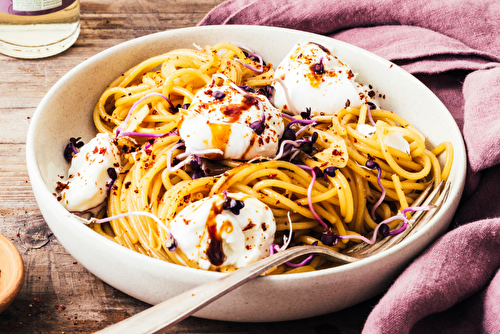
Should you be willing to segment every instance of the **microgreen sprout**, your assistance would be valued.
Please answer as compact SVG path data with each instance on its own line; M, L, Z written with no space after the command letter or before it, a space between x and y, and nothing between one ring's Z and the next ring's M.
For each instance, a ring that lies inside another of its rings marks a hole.
M174 162L176 160L185 159L173 166L172 165L172 156L176 149L179 149L185 147L185 143L181 140L180 140L167 151L167 170L171 173L175 172L189 163L192 170L194 171L193 178L197 178L205 176L203 168L199 164L197 168L194 164L191 164L193 160L198 164L200 163L199 156L210 154L223 155L222 151L218 149L210 149L202 150L191 152L185 152L180 154L175 157ZM193 156L193 159L189 158Z
M281 85L284 92L286 102L289 110L294 114L296 114L297 109L295 107L290 97L288 89L285 84L283 80L279 78L274 78L274 81L280 84Z
M300 113L300 114L302 118L302 119L306 120L310 120L311 118L311 109L310 107L306 107L306 110Z
M200 159L198 155L193 155L194 158L195 159L190 161L190 167L193 172L192 178L195 179L201 178L206 176L206 174Z
M323 171L323 177L325 180L326 181L328 176L330 177L334 177L338 168L333 166L327 166Z
M254 61L257 59L259 63L260 67L258 68L256 68L250 65L245 63L242 61L238 59L236 59L240 64L249 69L255 72L261 73L263 72L264 64L263 60L261 56L255 53L253 53L248 55L248 58Z
M141 216L146 216L152 218L160 227L164 229L168 236L168 238L165 242L167 249L172 253L177 247L177 243L170 229L155 215L149 212L145 211L131 211L120 214L104 218L98 219L94 217L89 220L90 223L99 223L99 224L111 221L117 219L135 215Z
M374 121L371 113L371 109L376 109L376 105L374 103L370 102L368 102L367 105L367 114L371 124L375 127L376 125Z
M312 67L313 72L317 75L323 75L325 72L325 70L323 62L323 57L321 57L318 63L313 64Z
M312 201L312 190L317 177L317 173L322 175L319 177L323 177L323 174L320 168L316 166L316 167L312 168L308 166L302 165L297 165L301 168L310 171L312 175L312 179L308 187L307 193L308 203L309 208L311 212L317 221L327 230L328 226L315 211Z
M223 192L224 200L222 207L225 210L230 210L233 214L238 215L240 214L240 210L244 208L244 202L240 200L237 200L228 196L228 192L224 190Z
M286 265L293 268L297 268L308 264L312 259L315 255L314 253L311 253L302 261L298 263L294 263L289 261L285 262ZM270 249L270 255L276 254L285 249L279 247L277 244L271 244ZM313 246L317 246L318 242L316 241L312 243Z
M111 167L107 169L107 173L111 180L108 185L107 192L108 196L110 192L113 185L117 178L117 173L115 168Z
M369 239L361 235L356 234L337 236L338 239L359 239L369 244L374 244L376 241L378 232L385 237L387 236L396 235L404 231L408 226L409 222L406 216L406 212L417 211L427 211L438 207L434 205L426 205L422 206L408 207L404 209L398 214L388 218L383 221L377 225L373 232L373 235L371 239ZM402 226L397 229L391 232L387 224L395 220L402 220L403 222Z
M171 135L172 133L173 132L163 133L155 133L137 132L133 132L121 131L121 128L117 128L116 136L119 137L140 137L153 138L157 138Z
M215 91L212 93L212 97L213 97L218 100L224 99L223 98L227 95L222 91Z
M78 149L84 146L84 142L80 141L81 137L73 138L72 136L69 141L64 150L64 156L66 160L66 161L71 162L73 155L75 155L79 153Z
M160 93L152 92L154 93L149 93L145 95L133 104L128 113L125 119L124 123L127 124L129 119L131 115L133 110L143 101L148 98L152 96L158 96L166 100L173 111L176 111L176 108L170 100L169 98L164 95Z
M314 149L313 144L317 141L318 137L318 132L313 132L309 139L302 139L296 140L296 134L289 128L285 129L277 155L272 160L278 160L286 156L299 149L308 154L312 153L313 149Z
M372 208L371 213L371 217L374 221L376 219L375 212L376 210L384 200L386 193L386 191L381 181L381 176L382 170L378 163L375 162L373 157L369 156L367 162L366 160L365 166L370 169L377 169L378 172L377 177L377 182L381 190L381 195L377 202L376 202Z
M265 130L265 119L266 119L264 110L260 101L261 100L257 100L257 105L259 109L260 111L261 109L261 119L257 121L252 122L249 126L259 137Z
M165 133L155 133L135 132L131 132L124 131L131 115L134 109L136 109L139 104L146 99L152 96L158 96L162 98L167 101L172 111L177 112L179 107L174 106L170 99L161 93L153 92L154 93L149 93L145 95L133 104L128 113L124 121L120 127L116 128L116 139L120 136L137 137L149 137L151 138L167 136L173 132Z
M172 167L171 162L173 153L176 149L181 148L185 146L185 143L179 140L174 146L168 150L167 157L167 170L171 173L173 173L188 163L188 158L183 161L177 164L176 166Z
M335 246L338 242L338 236L334 234L335 233L331 230L327 230L329 231L325 231L321 236L320 240L324 245L329 246Z

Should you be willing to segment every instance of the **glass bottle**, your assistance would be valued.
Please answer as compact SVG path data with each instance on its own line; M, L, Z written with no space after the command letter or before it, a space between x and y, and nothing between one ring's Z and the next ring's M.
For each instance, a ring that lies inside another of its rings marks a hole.
M0 53L14 57L27 59L48 57L62 52L71 46L77 39L80 31L80 9L79 0L0 0Z

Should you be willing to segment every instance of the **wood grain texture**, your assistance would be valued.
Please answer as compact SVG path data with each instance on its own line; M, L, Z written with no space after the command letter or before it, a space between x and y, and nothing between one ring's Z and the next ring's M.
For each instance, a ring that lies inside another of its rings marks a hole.
M82 30L77 41L70 49L59 55L50 58L37 60L21 60L0 55L0 233L12 240L22 256L26 267L26 274L24 284L18 297L0 316L0 333L91 333L146 309L148 305L124 294L108 285L89 272L72 258L53 235L41 215L32 192L25 162L25 142L30 120L38 104L46 93L64 74L83 61L103 50L130 39L165 30L194 26L202 19L204 15L224 0L81 0ZM207 320L190 317L166 333L359 333L370 310L378 299L376 298L340 312L315 318L279 323L233 323Z

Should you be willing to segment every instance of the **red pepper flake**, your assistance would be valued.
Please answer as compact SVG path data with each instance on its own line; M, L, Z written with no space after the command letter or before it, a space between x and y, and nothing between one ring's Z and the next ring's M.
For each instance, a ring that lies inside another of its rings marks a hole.
M55 307L58 312L62 311L66 309L66 306L61 304L59 305L55 305Z
M41 299L39 297L35 297L34 300L36 302L41 302Z
M332 155L335 156L342 156L343 152L342 154L342 151L335 149L332 151Z
M254 223L250 222L249 221L249 225L248 223L243 230L244 231L246 231L254 227L255 226L256 226Z
M347 71L348 78L349 80L353 78L354 76L354 75L352 71L353 70L348 70L350 71Z
M58 192L60 192L64 190L65 189L69 189L69 187L67 183L59 182L58 180L57 185L55 190Z
M278 177L277 176L277 174L270 174L267 176L271 179Z

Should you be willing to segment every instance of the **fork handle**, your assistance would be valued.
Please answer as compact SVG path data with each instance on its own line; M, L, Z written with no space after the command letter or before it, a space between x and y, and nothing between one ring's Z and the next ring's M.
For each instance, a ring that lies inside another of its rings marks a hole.
M168 327L181 321L207 305L256 277L285 262L299 256L313 253L316 254L323 254L332 256L329 250L322 247L314 246L297 246L278 253L274 255L258 261L248 266L244 267L213 281L194 288L145 310L118 323L110 326L96 333L105 334L120 333L158 333ZM337 260L341 262L353 262L358 260L338 253Z

